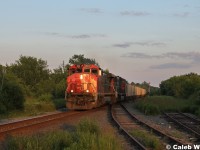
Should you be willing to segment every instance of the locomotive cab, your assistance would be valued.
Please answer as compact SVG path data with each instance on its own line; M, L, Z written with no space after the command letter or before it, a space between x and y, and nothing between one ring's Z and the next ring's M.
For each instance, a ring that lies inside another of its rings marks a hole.
M93 65L74 65L69 68L68 69L68 74L69 76L75 73L90 73L96 75L101 76L102 73L101 68L97 67L99 66Z

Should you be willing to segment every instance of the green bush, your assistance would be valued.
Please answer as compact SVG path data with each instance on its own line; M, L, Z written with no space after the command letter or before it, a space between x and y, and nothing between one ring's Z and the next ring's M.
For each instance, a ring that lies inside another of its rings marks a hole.
M7 109L6 108L2 102L0 102L0 114L2 114L6 113Z
M20 83L20 81L17 77L10 73L8 73L4 75L4 79L1 73L0 76L0 80L2 81L3 79L3 84L1 84L2 89L0 89L0 105L1 103L0 113L6 112L15 109L23 109L24 107L24 103L25 99L22 87Z
M196 110L194 114L198 116L200 116L200 108L196 109Z
M52 100L53 96L49 93L45 93L47 94L42 94L42 95L38 97L39 101L47 102Z
M63 98L59 98L61 99L53 99L53 102L56 108L57 109L66 107L66 100Z
M43 80L38 83L35 87L36 88L35 91L36 96L40 96L47 93L51 93L52 94L54 90L55 84L52 80L48 79L50 80Z
M155 115L159 114L163 112L167 112L174 111L176 112L181 111L185 111L189 109L191 109L187 107L191 105L188 105L189 101L188 100L180 99L175 98L170 96L149 96L143 99L138 99L138 100L135 105L136 108L147 115Z
M57 110L56 109L54 103L51 101L41 101L35 98L30 98L30 97L26 99L24 111L24 115L29 116L31 116L41 114L45 112L49 112Z
M146 115L155 115L160 113L160 110L158 106L151 104L146 105L146 108L143 108L146 110L144 110Z
M53 96L56 98L64 98L65 94L66 86L66 82L64 78L63 80L62 80L58 83L55 85L55 88L53 92Z

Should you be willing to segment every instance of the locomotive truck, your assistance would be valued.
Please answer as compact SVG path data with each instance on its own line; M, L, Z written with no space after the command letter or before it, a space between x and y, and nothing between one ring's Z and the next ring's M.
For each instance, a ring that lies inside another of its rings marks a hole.
M94 64L82 64L80 65L73 65L68 68L67 87L65 93L66 105L68 109L79 110L85 110L94 108L99 107L107 103L111 103L112 104L117 102L118 101L123 101L127 99L133 99L131 98L141 97L146 95L146 90L144 89L128 83L126 80L121 77L115 75L111 73L107 73L103 71L100 67Z

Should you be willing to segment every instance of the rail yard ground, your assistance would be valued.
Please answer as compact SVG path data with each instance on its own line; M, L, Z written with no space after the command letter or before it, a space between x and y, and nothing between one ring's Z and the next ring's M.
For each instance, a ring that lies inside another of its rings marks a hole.
M135 108L135 103L132 103L128 102L130 103L125 103L125 105L129 110L132 113L136 115L139 119L148 124L173 137L182 141L186 143L191 143L190 135L186 133L181 130L177 129L171 122L167 121L163 114L153 115L144 115L144 113L136 109Z
M115 126L114 127L109 118L108 112L106 107L105 107L96 112L78 116L73 118L62 120L58 123L51 124L45 127L34 129L29 129L33 131L25 133L21 137L7 138L1 145L5 148L9 148L20 146L30 146L29 149L37 148L30 145L35 145L39 141L44 141L38 143L38 148L40 145L44 145L45 138L51 140L45 142L50 143L49 148L53 145L59 147L61 144L61 148L64 144L65 147L76 148L80 143L76 142L81 140L81 138L85 138L91 142L91 137L96 139L93 143L98 142L110 145L114 144L112 148L113 148L124 149L132 149L131 146L119 132ZM152 97L147 97L144 99L137 99L136 102L129 101L124 104L128 109L132 113L145 122L182 141L186 143L192 143L191 137L192 136L178 129L162 115L162 111L174 112L182 110L187 110L188 102L184 100L177 99L170 97L154 96ZM94 130L99 130L101 136L97 139L98 136L95 132L95 135L89 133L85 135L77 132L81 125L79 121L84 122L81 126L85 126L89 128L90 124ZM31 116L36 115L43 113L47 110L41 107L40 112L36 113L32 113ZM16 122L16 117L8 120L0 120L0 123L13 121L14 119ZM83 143L81 143L83 147L78 147L83 148L84 146L88 146L87 148L91 146ZM79 134L80 138L74 138L74 135L78 135ZM31 104L29 102L30 109L33 109L33 106L30 107ZM70 145L75 142L77 145ZM46 148L44 147L41 146L42 150ZM88 111L82 111L83 114ZM30 116L29 112L28 114L24 116ZM138 133L134 135L142 135ZM94 144L93 144L93 146L99 146ZM56 110L55 107L52 111ZM51 111L46 114L52 113ZM149 134L144 132L143 134ZM144 138L148 138L146 135ZM53 136L55 138L49 138ZM61 101L57 103L62 103ZM18 116L22 117L21 115ZM37 100L31 100L36 101ZM85 142L88 143L88 141Z

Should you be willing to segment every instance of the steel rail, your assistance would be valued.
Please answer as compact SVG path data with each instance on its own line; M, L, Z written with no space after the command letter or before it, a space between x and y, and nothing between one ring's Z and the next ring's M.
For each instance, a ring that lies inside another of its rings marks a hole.
M148 124L140 120L134 115L128 111L128 109L122 104L120 104L129 115L132 119L136 121L141 125L145 127L150 131L151 131L155 134L162 137L172 144L175 145L173 144L186 145L188 144L182 142L177 139L173 138L173 137L166 134L158 129L154 128L156 127L151 126Z
M200 120L196 118L189 116L190 115L183 113L179 113L189 119L198 124L200 124Z
M174 122L179 125L179 126L184 128L190 132L191 132L198 138L200 138L200 133L194 130L190 127L184 124L177 120L178 119L173 118L173 116L172 116L168 113L164 113L168 118ZM180 114L182 113L176 113L182 115L183 116L185 115Z
M15 132L26 130L31 128L34 127L46 125L48 127L50 123L52 123L58 121L62 121L62 119L70 117L72 117L80 115L84 115L88 113L92 113L99 110L100 109L104 108L106 106L86 111L74 111L64 112L48 115L33 118L19 121L3 124L0 125L0 139L2 139L7 135L13 134L11 133L17 133Z
M73 111L68 111L70 112L61 112L53 114L41 116L28 119L20 120L21 121L16 121L8 123L0 124L0 133L6 130L12 129L13 128L17 128L25 125L30 124L34 121L37 122L39 122L53 118L59 117L68 114L72 113L73 115Z
M118 128L118 130L119 128L121 132L122 130L123 135L127 137L131 143L134 143L134 147L135 145L138 149L142 150L146 150L147 148L143 145L135 138L126 131L125 128L120 125L119 121L117 121L117 118L116 120L115 115L113 109L113 105L110 105L110 111L111 117L115 124Z
M63 113L56 114L55 113L56 117L53 117L53 115L49 115L53 118L49 118L48 114L47 116L46 116L24 120L18 122L14 122L6 124L0 125L4 127L4 128L5 129L0 131L0 139L4 138L7 135L11 135L9 134L15 133L19 131L24 131L22 130L30 129L31 127L44 125L45 124L50 124L51 122L60 120L64 118L72 116L77 115L80 113L79 112L75 113L65 113L63 116ZM39 118L39 120L37 119ZM15 125L16 123L16 127ZM45 118L46 117L48 118ZM0 128L1 129L1 126Z

